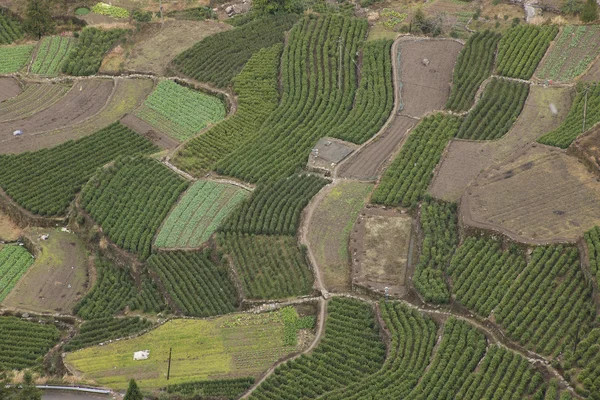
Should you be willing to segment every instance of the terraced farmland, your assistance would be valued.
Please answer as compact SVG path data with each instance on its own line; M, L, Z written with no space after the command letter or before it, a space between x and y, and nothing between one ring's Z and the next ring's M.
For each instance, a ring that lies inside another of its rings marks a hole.
M13 288L21 277L33 263L33 256L24 248L20 246L12 245L0 248L0 303L3 301Z
M248 195L247 191L236 186L208 181L198 181L187 190L177 205L168 216L158 233L154 245L160 248L195 248L206 242L222 223Z
M21 119L25 118L40 112L51 106L63 97L73 86L68 84L31 84L26 86L25 90L18 95L10 99L0 103L0 122Z
M31 66L31 71L33 74L46 75L57 75L61 70L76 42L74 38L61 36L53 36L49 37L45 37L41 42Z
M0 45L10 44L16 40L22 38L23 34L21 27L18 21L15 20L9 16L7 16L0 14Z
M4 370L19 370L40 365L43 357L51 347L57 343L59 336L59 331L54 325L25 321L15 317L10 317L2 316L0 319L0 367Z
M0 47L0 74L6 74L15 73L25 66L25 65L30 59L35 46L33 45L18 45L20 46L3 47L5 46Z

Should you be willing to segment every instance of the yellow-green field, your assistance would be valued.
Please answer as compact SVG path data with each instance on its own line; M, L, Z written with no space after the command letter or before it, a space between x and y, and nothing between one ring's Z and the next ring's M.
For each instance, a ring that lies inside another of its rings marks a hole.
M166 386L167 362L170 348L172 348L172 360L169 384L210 379L254 376L257 377L278 359L297 350L296 346L284 346L284 326L279 312L263 314L235 314L208 320L199 320L179 319L170 321L158 328L140 337L85 349L67 355L64 362L81 372L84 378L115 389L126 389L130 378L134 378L141 387L149 389ZM148 360L133 361L133 352L149 349L150 353Z

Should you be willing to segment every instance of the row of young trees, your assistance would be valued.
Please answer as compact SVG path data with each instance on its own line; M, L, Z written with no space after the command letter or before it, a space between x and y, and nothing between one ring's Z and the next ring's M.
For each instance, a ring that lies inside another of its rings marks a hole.
M217 242L220 248L230 256L235 266L246 297L252 299L273 299L310 294L312 286L313 277L306 260L305 252L298 248L296 237L290 236L261 236L230 232L217 234Z
M528 24L514 27L503 34L498 46L498 54L496 64L496 70L499 75L516 78L525 79L530 79L549 46L551 41L554 39L559 30L558 25L540 26Z
M179 196L187 188L188 183L171 170L156 160L140 156L119 158L114 165L100 171L86 183L82 191L81 205L102 228L103 232L119 247L139 255L141 259L146 259L151 253L152 240L160 225Z
M600 328L595 328L578 343L574 351L565 352L565 362L563 362L563 368L570 370L569 374L575 377L584 388L584 391L579 390L581 395L588 396L594 400L600 399Z
M457 112L466 111L471 107L475 99L475 95L482 82L490 76L494 60L497 45L500 39L500 34L490 31L477 32L470 36L463 49L459 54L454 70L452 89L450 96L446 104L446 108Z
M150 141L117 122L90 136L74 141L69 141L53 148L12 155L0 155L0 186L19 205L35 214L50 216L63 215L77 193L98 168L120 156L142 153L148 154L159 150Z
M587 245L587 249L589 264L592 273L596 280L596 283L600 285L600 226L596 226L584 234L584 238Z
M188 398L211 398L233 400L237 399L254 384L255 380L252 376L246 378L220 379L176 384L167 386L167 393L179 395Z
M31 73L43 75L55 75L60 71L70 52L75 46L76 39L70 37L60 36L50 36L44 38L40 44L31 67Z
M434 169L440 160L443 151L450 139L456 134L463 119L439 113L434 115L423 118L417 127L413 129L401 150L384 174L379 184L373 193L371 201L374 203L394 206L401 205L405 207L415 207L422 198L433 176Z
M600 121L600 84L594 83L591 84L581 83L577 87L577 93L568 114L559 127L541 137L538 142L552 146L563 148L567 148L577 137L591 128Z
M270 47L277 43L283 42L285 31L289 30L298 19L296 15L285 14L266 18L258 19L231 30L208 36L189 49L178 55L173 61L176 68L182 73L199 81L207 82L219 87L226 87L230 85L234 77L239 74L246 62L260 49Z
M45 324L23 320L10 316L0 316L0 370L8 370L29 368L40 364L43 357L58 341L60 334L56 326L49 324Z
M68 343L63 346L63 351L67 352L91 346L114 339L126 337L143 331L153 326L152 322L136 316L137 317L116 318L110 317L100 318L89 321L85 321L80 327L78 334L71 339Z
M437 340L438 328L433 320L399 302L380 302L381 316L390 335L390 344L385 362L380 370L362 380L356 382L320 397L321 400L360 400L383 399L398 399L405 398L417 384L431 360L433 349Z
M313 399L336 389L349 385L370 375L380 369L384 362L385 348L380 338L373 311L370 305L358 300L335 297L328 302L325 335L315 350L308 355L303 355L280 366L251 394L250 399L255 400L275 399L280 400Z
M6 44L10 44L15 41L23 37L23 33L20 26L19 22L15 20L9 16L0 14L0 45Z
M320 177L312 175L294 175L275 182L259 185L249 198L242 203L224 222L219 230L225 232L233 232L275 235L279 234L286 235L295 235L300 221L301 212L315 194L324 186L330 182Z
M257 131L270 114L274 111L279 102L278 79L281 54L283 47L280 43L270 47L262 49L252 55L239 74L233 80L233 89L237 96L237 109L234 115L219 123L203 134L192 139L188 142L178 151L173 159L173 163L180 168L193 174L198 175L213 168L217 162L238 148Z
M237 294L234 286L229 278L226 266L211 260L209 251L198 252L174 251L156 253L148 259L148 266L160 279L166 291L178 308L186 315L204 317L232 312L237 308Z
M486 85L482 98L477 104L473 110L468 114L457 133L458 138L478 140L490 140L497 139L505 135L511 128L521 112L527 98L529 91L529 85L526 83L511 81L499 78L494 78Z
M62 67L62 72L70 75L83 76L92 75L97 73L100 67L105 54L116 42L124 38L128 31L123 29L102 30L93 27L89 27L82 30L79 35L79 39L75 47L69 54L67 59Z

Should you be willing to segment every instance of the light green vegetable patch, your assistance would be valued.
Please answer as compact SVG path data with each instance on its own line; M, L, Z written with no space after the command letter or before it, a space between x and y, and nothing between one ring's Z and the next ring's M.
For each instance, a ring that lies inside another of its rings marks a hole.
M34 260L32 256L24 247L11 245L0 249L0 301L3 301L13 288L21 277L33 263Z
M31 57L32 52L35 46L33 45L23 45L19 46L0 47L0 74L7 74L17 72L28 62Z

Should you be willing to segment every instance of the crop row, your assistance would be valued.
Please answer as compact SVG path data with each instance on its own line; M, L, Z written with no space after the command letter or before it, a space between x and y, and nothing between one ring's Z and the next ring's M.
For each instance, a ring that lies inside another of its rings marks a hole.
M300 221L301 212L315 194L324 186L330 182L314 175L295 175L290 177L282 179L277 182L259 185L249 198L242 203L225 221L219 231L230 232L264 234L275 235L273 234L295 235Z
M568 350L565 354L565 361L562 366L567 370L577 368L575 375L576 379L585 387L585 392L580 394L587 396L594 400L600 399L600 328L595 328L578 343L576 349L573 351Z
M15 41L23 37L23 33L20 26L19 22L11 18L11 17L0 14L0 45L5 44L10 44Z
M237 295L233 284L230 280L225 266L210 260L210 252L189 252L178 251L174 252L162 252L151 256L148 261L149 268L158 275L168 294L179 309L186 315L203 317L227 313L234 311L237 305Z
M0 155L0 186L19 205L35 214L51 216L62 215L81 188L97 169L120 156L154 152L158 149L148 140L117 122L91 135L75 141L69 141L53 148L13 155Z
M74 309L74 313L88 320L110 317L119 312L123 311L126 306L149 313L156 313L165 309L165 304L155 285L146 278L139 293L128 269L114 267L107 260L97 259L96 264L98 279L92 290L77 303Z
M600 284L600 227L596 226L589 231L584 234L584 238L586 242L587 246L587 250L590 268L592 273L596 280L596 284Z
M503 326L511 339L519 341L528 348L542 354L555 356L566 349L573 348L579 338L587 332L595 316L595 311L592 305L592 288L586 281L579 264L578 252L576 248L565 248L559 245L539 247L535 249L527 266L512 283L494 313L497 322Z
M232 30L218 33L207 37L176 57L173 62L177 69L182 73L199 81L211 83L219 87L228 87L235 76L239 74L245 64L253 54L263 48L270 47L277 43L283 42L285 31L289 30L299 17L293 15L279 15L260 19L250 22Z
M6 121L23 119L43 110L49 107L65 95L72 86L68 84L46 84L40 83L27 85L19 95L0 103L0 121Z
M123 38L128 31L123 29L101 30L93 27L89 27L82 30L75 48L69 53L67 58L62 67L62 72L72 75L80 76L84 76L96 74L100 67L105 54L115 43Z
M105 15L116 18L128 18L130 13L127 9L120 7L111 5L103 2L99 2L91 8L91 11L97 14Z
M594 84L589 85L583 84L577 86L577 93L572 105L567 116L558 128L546 134L539 139L538 142L545 144L562 148L566 148L580 135L591 128L600 121L600 84Z
M33 367L41 363L42 358L57 341L60 335L58 329L53 325L27 321L11 316L2 316L0 319L0 370L9 370Z
M250 137L257 132L262 124L277 106L279 101L278 82L279 67L282 48L281 43L271 47L259 50L247 62L240 73L233 80L233 90L237 95L238 105L235 114L213 127L203 134L192 139L173 157L173 163L180 168L193 174L198 175L213 168L217 162L238 148Z
M491 73L497 45L500 39L500 35L490 31L477 32L468 39L463 49L459 54L454 70L452 88L450 96L446 104L446 108L455 111L467 111L474 102L476 93L481 84Z
M18 45L20 46L0 47L0 74L9 74L17 72L30 60L35 45Z
M360 400L383 399L396 399L405 398L417 384L430 361L437 339L438 329L434 321L400 303L382 302L380 305L382 318L391 337L386 360L381 369L363 380L355 382L321 397L322 400Z
M352 299L344 299L335 297L328 302L324 336L315 350L308 355L303 355L278 367L249 397L254 400L275 399L279 400L309 398L314 398L341 387L347 386L370 375L380 369L383 364L385 356L385 348L381 342L373 311L368 304Z
M392 40L378 40L367 42L363 49L360 83L356 95L356 100L351 111L346 119L331 131L328 136L359 144L363 143L374 135L385 122L392 110L394 101L394 92L392 72L391 52Z
M311 290L313 279L311 272L307 264L304 252L299 249L296 239L292 236L259 236L236 233L225 233L217 235L217 241L220 247L230 256L237 271L246 297L253 299L265 299L282 298L309 294Z
M529 85L525 83L506 80L499 78L494 78L486 85L482 98L471 112L466 117L457 134L458 138L478 140L490 140L497 139L505 135L511 128L521 112L527 98L529 91Z
M453 280L453 292L462 304L484 317L488 317L493 309L498 305L516 278L525 267L525 260L522 254L515 249L511 251L502 251L499 243L493 240L484 238L478 239L470 237L466 239L462 245L457 251L451 261L448 271Z
M496 69L498 74L509 77L524 79L530 79L549 46L552 41L558 32L558 26L554 25L544 26L538 26L530 24L519 25L511 29L503 35L499 43Z
M188 183L171 170L155 160L139 156L130 158L125 158L117 160L114 165L99 171L83 188L81 198L81 205L102 228L103 232L119 247L139 255L144 260L150 255L152 240L160 225L179 196L187 188Z
M185 396L203 398L203 397L233 400L237 399L248 389L254 384L255 380L252 376L247 378L221 379L206 381L191 382L171 385L167 385L167 393Z
M350 116L356 98L357 84L357 71L355 59L364 41L367 25L367 21L336 15L318 17L308 16L303 19L290 31L288 43L283 53L281 78L283 91L282 100L279 106L265 122L253 138L217 164L216 171L221 174L232 176L251 182L274 181L293 174L305 165L311 150L319 139L326 136ZM357 132L364 132L366 127L370 126L369 118L365 116L352 129Z
M189 188L164 222L155 241L155 246L161 248L172 248L197 247L206 242L217 229L223 221L248 195L248 191L232 185L199 180Z
M119 318L107 317L84 322L81 326L77 335L72 338L63 348L63 351L67 352L91 346L114 339L126 337L145 330L151 327L152 323L148 320L137 317Z
M33 263L33 257L24 247L18 246L8 245L0 249L0 302L2 302L14 287L21 277Z
M415 287L428 302L444 303L449 301L449 292L443 274L458 243L458 235L457 231L458 223L456 204L437 201L428 198L422 203L419 220L423 234L423 240L418 262L415 268L413 279Z
M413 129L399 154L385 172L371 199L373 203L389 205L401 205L405 207L415 207L423 196L433 176L434 169L440 160L443 151L450 139L455 136L462 120L458 117L444 115L439 113L434 115L423 118L417 127Z
M62 70L62 66L65 62L70 52L74 48L76 40L72 37L54 36L46 37L41 41L30 71L34 74L47 75L54 75Z
M161 131L183 142L198 133L209 124L213 124L223 119L226 113L222 101L215 97L180 85L170 80L162 80L144 102L142 107L135 112L138 117L155 126Z

